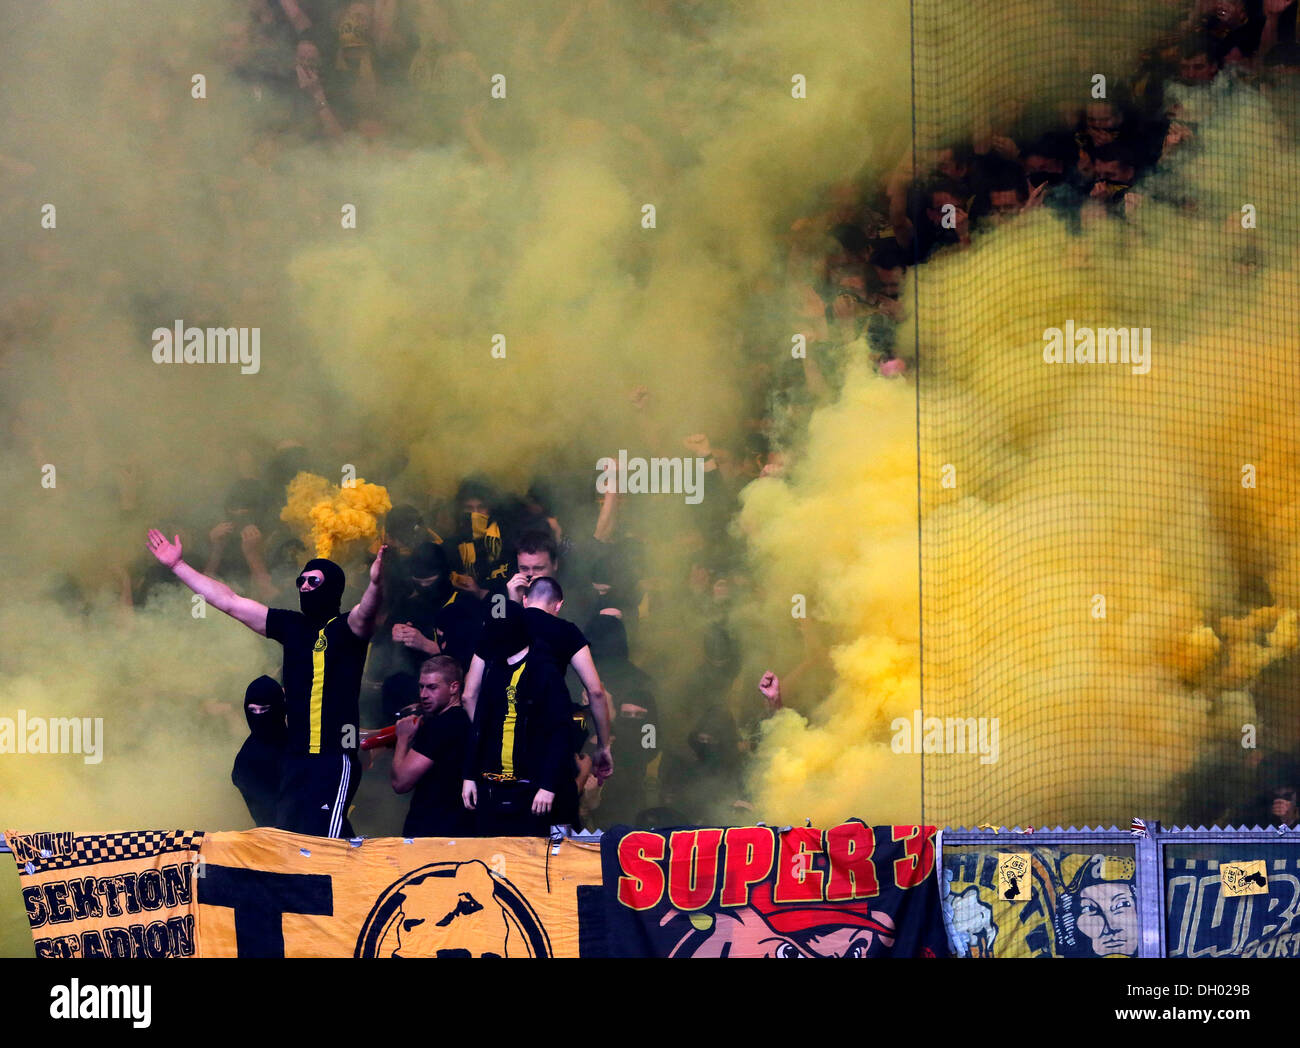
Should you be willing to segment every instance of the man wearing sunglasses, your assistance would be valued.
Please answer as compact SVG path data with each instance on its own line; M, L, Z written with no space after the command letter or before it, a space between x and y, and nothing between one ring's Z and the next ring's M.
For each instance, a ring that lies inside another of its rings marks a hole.
M349 837L354 835L346 813L359 783L361 769L357 754L359 713L358 701L362 672L383 594L383 547L370 567L369 583L359 603L345 615L340 610L346 579L342 567L322 557L308 561L297 579L301 610L270 609L184 563L179 536L169 542L160 531L149 530L147 546L160 563L209 604L260 634L283 644L283 677L287 722L287 735L274 823L280 829L323 837Z

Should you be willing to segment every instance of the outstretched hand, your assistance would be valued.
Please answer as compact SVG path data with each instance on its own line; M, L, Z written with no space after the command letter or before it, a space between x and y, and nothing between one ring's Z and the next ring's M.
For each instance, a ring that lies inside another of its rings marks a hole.
M377 586L382 585L382 562L384 555L388 548L385 543L380 549L370 568L369 575L370 582Z
M240 537L242 550L247 557L259 551L263 536L260 529L254 524L248 524L241 531Z
M169 568L173 567L182 559L182 545L178 534L172 541L168 541L161 531L150 528L147 539L147 547L160 563Z

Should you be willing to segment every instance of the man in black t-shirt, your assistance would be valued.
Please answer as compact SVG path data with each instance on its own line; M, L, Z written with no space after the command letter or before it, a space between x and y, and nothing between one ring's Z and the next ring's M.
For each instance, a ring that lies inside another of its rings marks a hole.
M403 831L404 837L459 837L473 833L473 818L463 805L461 793L463 769L472 727L461 703L462 674L458 663L448 655L437 655L425 661L419 676L421 714L398 721L396 743L391 772L391 783L397 794L414 791Z
M551 658L557 672L563 675L576 655L589 645L581 629L574 623L559 617L558 613L564 602L563 592L554 578L542 577L533 581L523 599L523 615L528 630L530 646Z
M488 619L476 661L483 661L482 688L475 710L470 745L464 764L462 796L466 808L478 811L478 834L484 836L547 836L551 825L572 823L577 817L576 770L572 748L572 723L568 694L550 656L532 652L521 608L510 602L503 619Z
M147 547L178 579L213 606L260 634L282 643L287 732L274 825L293 832L330 837L353 835L345 814L359 782L361 767L357 757L360 683L367 649L382 599L382 548L371 566L369 584L360 602L345 616L339 610L346 581L342 567L322 557L308 561L297 580L301 612L271 608L241 595L183 562L179 537L169 542L156 528L149 531Z
M554 671L567 698L569 693L563 679L566 672L572 666L587 694L597 737L597 745L592 757L594 773L602 784L613 772L613 763L609 745L609 714L608 697L602 685L585 637L576 625L557 616L564 602L563 592L555 578L541 577L532 580L522 597L523 609L512 601L504 603L511 617L518 616L526 635L527 643L535 648L536 655L545 659ZM485 654L492 642L488 640L488 628L501 621L490 613L481 643L465 676L464 703L472 719L490 658Z

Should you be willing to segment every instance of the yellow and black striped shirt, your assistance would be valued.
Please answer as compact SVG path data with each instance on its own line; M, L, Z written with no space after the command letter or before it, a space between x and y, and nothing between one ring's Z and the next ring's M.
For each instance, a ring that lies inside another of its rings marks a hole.
M369 641L355 636L342 612L322 626L314 625L303 614L285 609L269 609L266 636L283 644L283 681L286 699L287 729L287 753L292 756L349 754L357 749L360 686Z

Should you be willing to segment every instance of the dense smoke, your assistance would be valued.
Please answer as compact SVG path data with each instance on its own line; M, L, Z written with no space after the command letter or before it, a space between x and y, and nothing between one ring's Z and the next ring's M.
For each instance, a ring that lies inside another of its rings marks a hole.
M705 432L718 446L741 435L744 413L763 407L765 373L788 358L792 331L781 275L786 230L832 177L876 176L904 150L908 126L905 4L869 12L856 3L792 4L416 3L406 28L411 87L386 100L383 120L329 144L294 122L295 74L250 44L248 3L187 5L145 0L116 6L3 4L8 27L0 84L8 103L0 134L0 180L9 247L0 263L6 432L1 457L6 592L0 706L7 715L104 718L104 759L7 755L0 764L6 823L11 828L245 827L249 820L227 776L245 730L239 704L247 680L275 666L279 651L214 611L195 619L188 594L160 585L142 545L148 525L180 535L197 567L233 486L290 460L337 485L348 467L401 502L449 498L462 477L477 471L513 491L541 475L578 478L552 508L571 529L591 528L595 459L610 452L685 455L684 437ZM662 499L625 521L647 545L648 572L664 576L663 629L647 626L642 660L663 672L665 719L691 700L670 696L691 674L673 667L672 593L682 574L677 536L726 526L687 517L679 499ZM258 365L155 363L157 331L180 326L260 329ZM505 76L506 98L489 97L495 74ZM806 77L807 98L792 97L794 76ZM349 600L364 577L353 561Z
M914 419L880 379L851 377L838 403L813 417L805 462L792 480L755 483L742 518L766 575L790 592L809 590L837 673L824 699L773 719L752 778L765 814L787 820L859 809L879 820L913 818L923 796L925 820L943 825L1120 823L1130 815L1210 821L1249 801L1251 760L1295 750L1294 705L1297 600L1295 540L1297 388L1289 367L1296 341L1286 289L1297 276L1296 216L1287 199L1297 171L1294 92L1221 78L1211 86L1175 86L1170 93L1197 139L1139 188L1144 197L1122 221L1086 209L1077 228L1047 209L983 229L967 250L947 253L914 271L920 406ZM990 44L984 94L1082 108L1091 96L1091 73L1129 70L1126 58L1080 65L1044 32L1037 45ZM917 108L933 148L963 140L962 121L980 118L959 71L939 76L945 37L932 10L918 52ZM1066 324L1151 328L1150 367L1044 364L1044 331ZM958 752L926 755L923 791L918 756L894 752L895 720L916 710L934 718L1000 722L998 760ZM1025 93L1053 62L1075 73L1072 92ZM919 636L915 537L921 539ZM1242 228L1247 203L1259 217L1257 228ZM918 445L921 513L915 513Z
M699 668L712 622L678 607L693 553L727 534L744 549L721 602L741 669L725 699L740 720L754 715L759 672L781 673L787 708L767 721L747 775L752 807L741 814L719 795L715 820L1092 823L1215 809L1208 784L1232 780L1246 724L1272 749L1295 747L1291 697L1300 592L1294 337L1296 121L1293 98L1224 82L1182 92L1198 138L1131 219L1066 223L1044 210L978 233L971 247L908 272L897 350L909 374L884 379L854 343L795 396L791 337L826 324L805 286L829 231L806 217L906 172L932 148L1017 125L1042 129L1088 101L1096 72L1117 83L1135 73L1137 43L1177 22L1183 5L949 4L896 2L413 2L400 57L410 73L380 110L335 143L303 132L292 66L271 68L248 36L249 3L29 5L10 0L1 76L0 203L10 238L0 266L4 516L0 715L104 718L104 760L35 754L0 758L4 824L15 829L239 828L250 823L228 774L245 727L238 702L247 681L276 665L279 649L158 582L141 544L151 524L201 552L239 482L261 483L270 530L300 469L334 500L349 475L383 486L392 504L444 502L474 472L513 492L558 477L551 509L571 532L591 534L596 459L614 453L685 455L692 434L733 450L757 431L784 451L785 472L750 483L732 522L672 498L627 500L619 527L644 544L648 598L636 659L657 676L664 748L681 747L704 686ZM1043 330L1067 323L1152 329L1150 372L1044 365ZM914 712L1001 721L999 760L918 754L895 752L893 724ZM157 331L176 325L260 330L258 365L155 363ZM354 599L382 498L340 525ZM366 832L386 829L401 806L391 798L354 821ZM1242 204L1257 209L1258 228L1241 229Z

